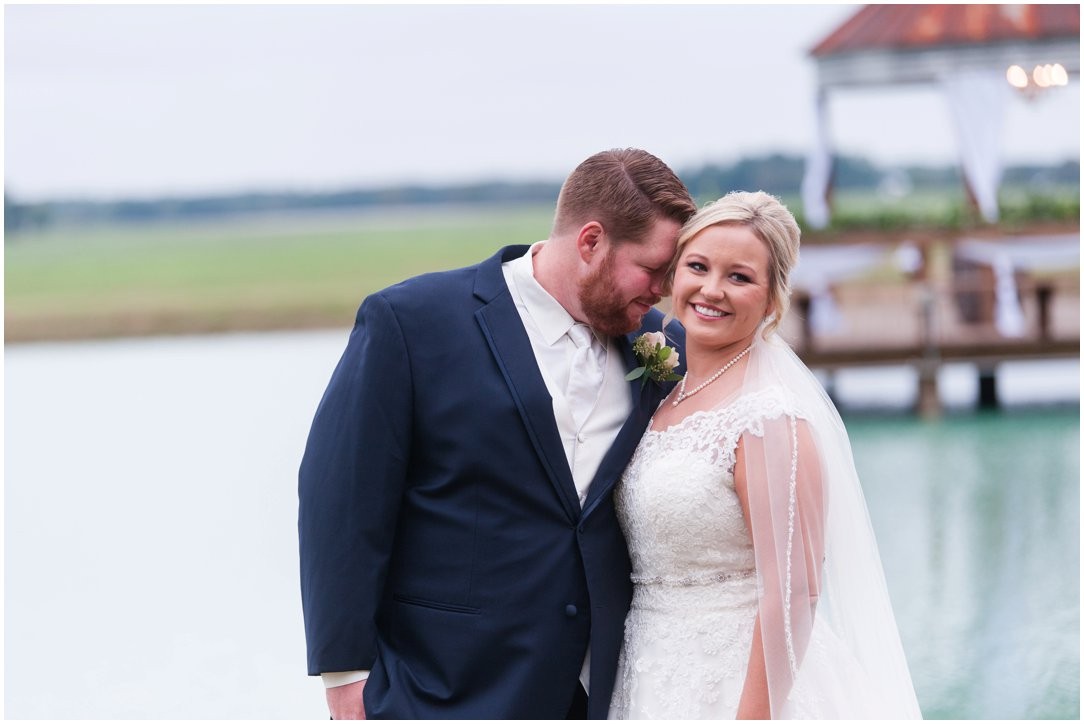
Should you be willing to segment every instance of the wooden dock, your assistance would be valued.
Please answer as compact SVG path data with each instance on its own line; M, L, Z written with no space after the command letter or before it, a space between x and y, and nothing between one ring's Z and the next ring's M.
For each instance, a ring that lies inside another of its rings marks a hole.
M980 406L997 405L996 370L1005 361L1080 357L1080 314L1079 267L1015 275L1014 329L1009 335L998 319L998 304L1005 301L1005 288L999 289L992 273L982 269L963 269L952 261L952 241L939 246L923 247L923 265L912 274L885 279L883 274L832 285L829 293L835 324L817 329L817 294L797 288L792 297L792 309L780 331L807 365L830 372L845 368L890 365L910 365L918 372L915 409L925 417L941 414L936 375L942 364L964 362L977 364L979 371Z

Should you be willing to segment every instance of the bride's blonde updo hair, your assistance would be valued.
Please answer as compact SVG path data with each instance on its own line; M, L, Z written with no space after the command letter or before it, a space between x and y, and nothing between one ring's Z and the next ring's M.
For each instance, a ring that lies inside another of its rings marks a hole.
M767 247L769 254L769 312L762 336L766 338L779 326L790 306L790 272L798 262L801 231L792 214L777 198L763 191L752 192L734 191L702 208L684 224L678 237L676 251L667 274L667 291L671 289L678 263L685 245L706 228L717 225L738 225L748 227Z

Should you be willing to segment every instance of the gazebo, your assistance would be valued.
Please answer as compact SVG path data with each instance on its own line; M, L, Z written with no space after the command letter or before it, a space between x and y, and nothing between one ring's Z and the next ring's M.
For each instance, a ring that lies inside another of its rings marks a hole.
M952 113L967 190L987 222L998 219L997 193L1001 175L999 145L1005 107L1015 87L1029 93L1068 82L1069 75L1079 76L1079 5L871 5L865 6L811 50L817 69L816 119L817 127L801 190L806 221L819 229L827 225L830 217L829 196L832 172L827 106L830 93L862 87L929 83L942 88Z

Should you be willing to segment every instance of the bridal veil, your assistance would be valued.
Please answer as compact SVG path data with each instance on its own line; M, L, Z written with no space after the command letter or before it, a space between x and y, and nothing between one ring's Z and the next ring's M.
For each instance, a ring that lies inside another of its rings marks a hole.
M785 342L773 333L766 339L758 331L745 372L741 395L769 392L764 399L779 401L768 406L760 428L745 432L742 444L748 493L747 514L755 550L758 590L758 608L772 718L800 718L812 712L832 718L917 718L921 716L892 609L872 527L844 425L821 385Z

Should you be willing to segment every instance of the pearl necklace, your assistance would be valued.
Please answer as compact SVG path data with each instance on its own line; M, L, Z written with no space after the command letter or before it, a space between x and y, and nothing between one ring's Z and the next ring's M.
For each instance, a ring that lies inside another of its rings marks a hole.
M748 353L751 349L752 345L750 345L734 358L727 363L710 377L705 381L687 393L685 392L686 380L687 376L682 378L678 392L677 398L673 401L672 405L676 407L681 402L702 390L716 380L732 366Z

